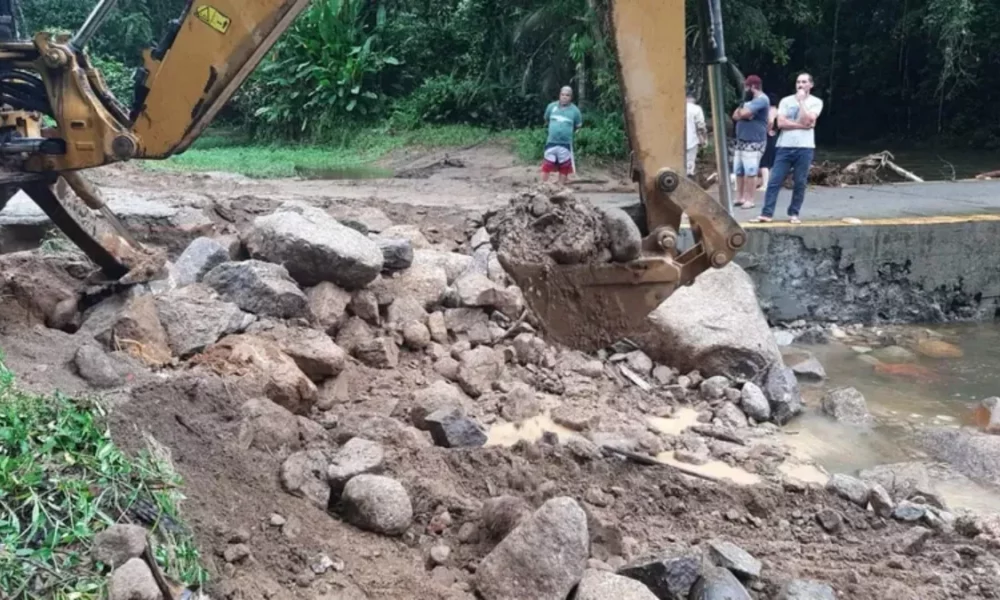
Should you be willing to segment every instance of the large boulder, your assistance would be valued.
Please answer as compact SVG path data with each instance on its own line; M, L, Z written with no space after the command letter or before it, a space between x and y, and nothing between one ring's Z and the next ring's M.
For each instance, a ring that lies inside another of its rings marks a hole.
M223 300L234 303L245 311L262 316L268 316L282 319L301 318L307 319L311 318L307 297L290 276L285 267L276 264L255 260L222 263L215 267L204 276L203 282L217 291Z
M226 335L243 331L255 320L254 316L243 311L235 304L221 300L216 292L203 284L194 284L189 286L170 291L156 298L156 306L160 321L166 332L169 346L174 355L182 358L200 351Z
M564 600L582 578L589 552L589 538L586 514L576 501L567 497L556 497L545 502L535 513L506 536L481 563L476 572L476 588L484 600L522 600L528 598L536 600Z
M229 260L229 250L217 240L209 237L201 237L194 240L185 250L177 260L174 266L173 272L177 286L181 287L200 282L207 273L218 265Z
M359 232L341 224L321 210L305 206L283 205L278 211L270 215L258 217L245 235L244 242L252 258L259 259L284 265L292 277L303 286L312 286L324 281L330 281L347 290L362 288L377 277L383 268L383 254L377 243Z
M345 367L347 360L347 353L334 343L333 339L320 330L303 327L291 327L281 324L275 324L270 327L253 330L254 335L276 342L284 353L291 357L302 371L314 382L320 383L331 377L339 375Z
M841 422L853 425L868 426L872 425L874 420L868 410L865 398L855 387L839 387L825 392L821 403L823 412Z
M657 362L669 365L683 372L697 369L705 376L723 375L736 380L752 379L772 364L781 362L781 354L758 303L753 282L741 267L732 263L720 269L710 269L699 276L693 285L678 289L648 316L646 328L631 337Z
M916 435L917 442L929 455L938 460L953 466L955 470L969 478L990 482L995 485L1000 485L1000 436L981 433L971 428L930 427L919 431Z

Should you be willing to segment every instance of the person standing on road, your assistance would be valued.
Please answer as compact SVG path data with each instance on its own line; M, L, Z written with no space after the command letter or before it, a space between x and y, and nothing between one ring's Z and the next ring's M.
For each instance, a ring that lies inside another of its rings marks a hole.
M781 131L777 140L774 164L770 174L765 195L765 203L761 214L750 222L769 222L773 220L779 191L787 175L791 170L794 180L794 187L791 201L787 213L791 223L800 223L800 213L804 200L809 171L813 159L815 147L815 124L823 109L823 100L812 95L813 79L809 73L800 73L796 80L796 94L782 99L778 108L778 127Z
M696 175L696 163L699 148L705 146L707 142L707 131L703 109L696 102L693 91L689 89L687 93L686 112L686 173L688 177L694 179Z
M573 91L568 85L561 89L558 101L553 101L547 106L544 117L548 130L548 135L545 147L542 168L542 181L548 181L551 172L559 172L559 182L564 185L568 182L568 176L575 172L575 163L573 151L573 140L575 132L582 126L582 115L580 111L572 101Z
M735 145L733 161L733 172L736 177L737 187L737 197L734 205L749 209L754 207L754 199L759 171L760 162L766 148L767 138L767 118L771 102L762 90L762 79L756 75L750 75L745 79L744 88L745 92L744 101L733 113L732 118L735 123Z

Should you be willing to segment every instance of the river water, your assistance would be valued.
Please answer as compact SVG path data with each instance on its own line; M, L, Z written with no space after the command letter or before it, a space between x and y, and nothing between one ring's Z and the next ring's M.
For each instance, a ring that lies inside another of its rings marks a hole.
M1000 169L1000 152L963 149L938 149L916 148L911 145L906 147L882 146L847 146L825 147L821 145L816 150L816 162L827 160L845 165L866 155L887 150L892 153L894 162L905 169L928 181L960 179L970 179L981 173Z

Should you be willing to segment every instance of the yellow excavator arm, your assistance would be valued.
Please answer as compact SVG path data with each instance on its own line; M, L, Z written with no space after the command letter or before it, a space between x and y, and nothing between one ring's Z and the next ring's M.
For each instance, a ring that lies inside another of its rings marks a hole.
M171 23L159 45L145 50L134 97L128 107L114 97L84 51L87 43L115 7L116 0L101 0L74 36L53 36L43 32L26 41L4 23L13 23L14 0L0 0L0 209L21 188L114 280L137 282L157 274L144 250L106 207L97 189L85 180L79 171L130 159L163 159L186 149L201 134L310 0L189 0L181 16ZM722 204L686 177L686 87L685 0L611 0L612 41L616 49L635 179L645 211L647 230L641 257L628 263L551 268L545 265L505 265L551 337L581 349L597 348L640 326L647 315L679 286L691 284L702 271L727 265L746 242L745 233L729 214L724 126L720 127L723 51L719 0L697 0L709 71ZM689 218L695 244L682 252L678 246L683 214ZM52 192L60 177L77 196ZM588 328L589 336L580 335L580 319L605 326ZM56 127L41 127L42 114L54 118Z

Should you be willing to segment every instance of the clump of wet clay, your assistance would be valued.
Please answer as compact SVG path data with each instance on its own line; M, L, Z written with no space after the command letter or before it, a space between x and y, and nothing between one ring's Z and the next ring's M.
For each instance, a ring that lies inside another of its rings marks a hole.
M638 228L623 210L599 208L574 196L571 190L548 184L543 184L533 189L513 196L507 206L491 215L487 220L486 228L502 262L517 264L534 264L567 265L632 261L640 255L641 237Z

